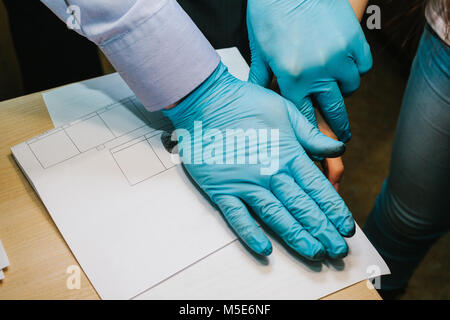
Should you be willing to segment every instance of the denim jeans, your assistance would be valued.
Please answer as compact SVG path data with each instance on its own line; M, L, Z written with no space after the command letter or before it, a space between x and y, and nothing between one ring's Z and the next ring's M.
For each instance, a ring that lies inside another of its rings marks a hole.
M396 132L389 173L365 226L365 232L391 269L392 274L381 279L381 288L389 290L401 288L406 286L414 271L432 245L449 230L450 226L450 48L434 33L430 27L426 26L418 48L404 96Z

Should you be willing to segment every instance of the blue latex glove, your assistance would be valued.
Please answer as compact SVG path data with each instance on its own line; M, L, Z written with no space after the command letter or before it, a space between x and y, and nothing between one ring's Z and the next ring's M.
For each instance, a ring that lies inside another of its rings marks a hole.
M319 261L328 255L333 258L346 256L348 249L343 236L352 236L355 229L354 220L344 202L321 172L306 154L305 150L315 155L331 157L339 155L344 151L345 145L322 134L305 119L292 103L272 91L250 83L241 81L230 75L224 65L220 64L213 74L200 86L177 106L164 112L173 122L178 138L178 148L185 167L191 176L217 206L236 233L252 250L261 255L269 255L272 250L270 241L252 218L245 204L252 209L261 220L276 233L291 247L306 258ZM247 133L267 131L267 135L259 135L257 140L248 138L246 143L238 145L233 139L225 138L229 129L240 129ZM239 156L247 157L244 164L237 163ZM267 157L259 156L265 154L263 145L270 151ZM258 161L249 163L252 156L257 156ZM272 132L278 132L278 138ZM267 138L266 144L263 137Z
M369 46L352 8L347 0L248 0L247 19L252 59L249 81L267 87L271 81L272 73L276 75L282 96L292 101L308 120L316 125L312 100L317 103L328 123L339 139L345 142L351 138L350 128L342 94L349 95L359 87L360 75L368 71L373 64Z

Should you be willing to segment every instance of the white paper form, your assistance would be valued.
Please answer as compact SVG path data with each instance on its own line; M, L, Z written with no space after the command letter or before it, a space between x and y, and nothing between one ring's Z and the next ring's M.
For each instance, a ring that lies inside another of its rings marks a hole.
M384 274L389 274L389 270L381 257L370 243L359 227L352 238L347 240L350 250L349 255L343 260L320 263L309 262L303 259L272 238L273 252L267 259L251 255L237 239L225 247L176 275L139 295L134 298L138 300L159 299L231 299L235 300L270 299L296 300L301 299L318 299L365 279Z
M59 115L69 108L93 108L78 119L12 148L14 156L35 188L72 251L100 296L105 299L212 298L222 299L233 298L294 298L316 299L374 275L372 265L382 274L388 273L387 267L360 230L354 238L348 240L351 254L338 264L312 264L296 258L273 240L274 252L266 261L256 260L238 241L221 216L203 197L190 182L180 166L174 166L160 139L161 129L168 124L160 113L148 113L134 96L117 101L112 100L94 110L89 96L104 94L91 91L87 94L82 87L75 88L75 96L68 86L51 92L53 101L67 101L63 107L48 106L50 110L59 110ZM231 72L236 69L248 71L248 67L241 57L233 60L244 62L243 66L230 68Z
M12 148L13 154L33 185L78 261L101 297L107 299L128 299L161 281L230 242L235 238L220 216L191 184L184 173L182 167L173 165L160 139L161 131L153 129L149 124L142 125L143 120L137 117L125 123L117 123L114 119L125 113L130 120L133 114L124 110L123 104L132 109L134 105L131 100L117 105L112 105L62 127L58 128Z

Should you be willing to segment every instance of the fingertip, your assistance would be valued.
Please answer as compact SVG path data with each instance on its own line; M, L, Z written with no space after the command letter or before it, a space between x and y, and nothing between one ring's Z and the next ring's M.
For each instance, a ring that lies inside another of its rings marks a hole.
M341 259L347 256L348 254L348 247L344 240L343 244L338 247L334 248L334 250L333 252L329 252L328 255L331 259Z
M260 252L260 254L264 256L268 256L272 253L273 249L271 242L268 239L266 244Z
M371 60L365 65L361 66L360 65L358 69L361 76L362 76L368 73L372 68L373 64L372 60Z
M351 237L355 234L356 230L356 227L355 222L352 216L348 216L345 220L341 226L340 231L341 235L345 237Z
M327 137L326 138L326 143L323 147L322 150L316 150L315 156L318 157L326 158L335 158L340 156L345 152L346 148L345 144L343 142ZM308 148L311 149L313 148Z
M261 230L258 230L259 232L253 234L253 237L247 241L248 246L256 253L263 256L269 256L272 252L273 248L271 242Z
M324 245L311 235L302 227L300 234L292 235L293 240L285 239L285 242L295 250L299 254L307 259L311 261L321 261L325 259L327 255L326 249L325 249Z
M371 52L371 48L365 37L363 33L360 33L359 36L354 43L356 44L352 52L353 57L357 66L359 74L362 75L368 72L372 68L373 62L373 58Z
M341 141L336 140L329 137L322 133L317 129L317 133L308 139L299 139L300 142L305 149L308 153L311 158L315 161L321 161L325 158L335 158L341 156L345 151L345 144Z
M364 52L363 54L364 58L362 62L358 63L358 70L361 76L362 75L363 75L370 71L373 65L373 59L371 53L370 45L366 42L364 45Z
M327 255L327 252L325 248L322 243L315 239L311 236L306 246L305 245L298 248L297 252L309 260L314 261L321 261L325 259Z
M350 141L352 136L351 131L349 130L344 131L342 134L340 134L338 138L341 142L346 143ZM344 150L345 152L345 149Z
M322 247L317 249L315 253L310 257L309 258L310 260L315 261L322 261L326 258L327 254L326 250Z
M341 141L339 141L333 140L334 144L327 157L332 158L338 157L345 153L346 148L346 144Z

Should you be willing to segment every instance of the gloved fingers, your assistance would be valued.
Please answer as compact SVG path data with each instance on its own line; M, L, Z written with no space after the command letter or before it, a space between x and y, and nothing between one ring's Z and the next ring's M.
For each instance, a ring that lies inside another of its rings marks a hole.
M272 251L272 245L270 241L252 217L245 206L239 198L229 195L218 195L213 197L213 200L221 210L225 218L236 233L248 247L258 254L266 256L270 255Z
M346 56L340 63L336 63L334 66L335 72L334 70L335 77L338 83L341 92L343 96L349 96L353 93L359 88L361 79L360 78L360 74L354 61L352 57Z
M298 101L296 100L298 99L290 99L289 97L285 96L288 99L294 103L297 109L313 126L317 128L317 122L314 111L314 107L311 98L308 96L303 98ZM283 89L281 89L282 91L283 93Z
M290 101L285 100L286 105L291 124L296 135L298 141L309 154L318 157L325 157L330 158L339 156L345 152L345 144L328 137L319 131L320 130L314 126L300 113Z
M357 38L353 43L354 43L351 49L351 52L356 64L358 70L361 76L362 75L368 72L372 68L373 62L373 58L372 58L370 46L366 40L364 35L361 30L361 32Z
M315 127L317 127L317 121L315 115L314 107L309 91L309 85L291 77L282 77L277 73L281 73L280 71L274 70L275 76L277 76L278 83L282 97L293 103L303 116ZM304 89L308 87L308 90Z
M296 219L300 223L305 227L307 231L324 245L329 257L334 258L341 258L346 256L348 252L348 248L345 241L333 225L327 218L316 204L298 185L293 178L285 173L280 173L273 176L271 180L271 190L275 195Z
M345 142L349 141L351 137L351 131L348 116L345 105L344 99L336 82L331 82L324 86L319 92L315 94L315 98L326 121L339 140Z
M345 237L349 237L353 235L355 231L355 223L353 217L342 198L339 195L331 184L315 164L304 156L298 156L290 165L291 172L296 182L317 204L321 210L333 224L339 232L339 233Z
M274 195L268 190L258 186L258 189L247 193L243 196L244 201L249 204L262 221L284 240L284 242L300 254L310 260L323 260L326 254L325 249L321 243L310 234L306 230L286 209Z

